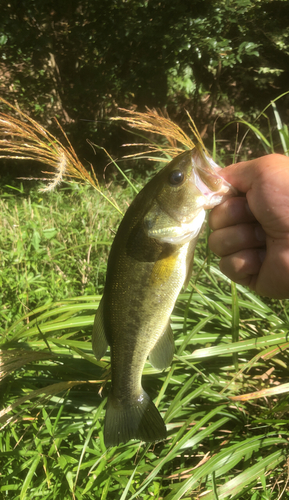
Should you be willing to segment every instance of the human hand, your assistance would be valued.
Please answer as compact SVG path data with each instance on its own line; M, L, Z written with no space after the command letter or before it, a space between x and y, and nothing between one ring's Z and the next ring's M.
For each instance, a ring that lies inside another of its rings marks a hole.
M289 298L289 157L276 154L272 154L257 159L232 165L222 170L221 175L240 192L240 196L231 198L213 209L209 216L209 225L213 231L209 238L209 245L212 251L221 257L220 264L221 271L235 282L247 286L258 294L273 298Z

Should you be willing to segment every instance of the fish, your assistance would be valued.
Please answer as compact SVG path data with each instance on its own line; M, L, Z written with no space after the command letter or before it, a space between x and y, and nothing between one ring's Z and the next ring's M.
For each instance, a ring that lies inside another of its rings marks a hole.
M115 446L133 439L149 442L164 440L168 434L162 417L141 383L143 369L148 357L152 366L161 371L170 366L174 353L173 333L170 324L170 316L182 287L186 287L191 276L194 253L199 233L205 218L205 210L212 208L234 194L234 189L217 172L217 166L199 144L193 149L179 154L153 177L137 195L127 210L120 224L111 247L107 265L106 281L103 294L95 317L92 335L92 349L97 360L103 357L109 345L111 358L111 390L108 396L104 426L104 442L106 447Z

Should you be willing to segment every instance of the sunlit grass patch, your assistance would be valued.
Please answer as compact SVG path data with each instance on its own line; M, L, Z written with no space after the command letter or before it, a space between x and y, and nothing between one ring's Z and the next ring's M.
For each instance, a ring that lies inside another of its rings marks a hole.
M71 185L60 192L40 193L34 189L27 195L23 189L14 199L14 190L8 189L7 196L2 190L0 228L1 249L0 274L0 283L2 291L0 316L1 326L7 325L20 316L41 304L76 295L96 293L103 286L107 259L109 248L120 218L116 211L110 211L101 198L95 198L91 188L77 185ZM131 193L123 191L121 203L125 209L125 201L131 199ZM120 191L114 194L119 197Z
M288 494L288 406L288 302L264 300L240 286L233 286L220 272L215 257L207 258L205 230L197 247L193 275L187 290L180 294L172 316L176 350L171 368L159 373L147 362L143 377L143 385L158 407L167 425L168 437L164 442L149 444L134 441L109 449L104 448L103 421L106 399L110 385L110 353L97 362L91 351L91 329L104 285L107 255L120 215L89 187L69 185L59 191L44 193L33 191L27 196L21 188L17 198L11 196L14 191L5 187L1 204L0 234L3 247L1 266L2 293L1 330L0 490L4 498L117 499L219 499L223 498L251 500L280 499ZM123 211L134 195L130 186L120 190L114 184L110 193Z
M171 367L161 374L147 364L144 371L144 386L156 402L168 426L168 439L162 443L145 445L138 442L131 442L108 450L104 447L102 429L104 406L109 384L109 355L97 362L91 352L90 333L100 296L90 296L62 301L40 308L27 323L24 318L8 330L4 348L20 345L25 350L14 357L5 355L2 370L7 376L3 383L3 397L11 404L1 414L1 443L4 458L9 458L8 463L19 463L19 476L30 491L46 492L49 499L54 494L88 498L101 496L104 488L109 499L127 487L125 498L150 498L151 494L166 498L214 498L213 493L204 493L218 487L223 499L233 490L235 498L247 498L244 489L264 475L267 487L273 488L276 472L282 479L280 484L285 484L288 441L288 392L278 397L278 390L288 370L288 358L286 348L288 331L286 316L279 311L278 315L266 304L242 287L238 287L240 314L239 341L232 343L232 315L230 289L213 263L209 275L201 260L196 258L195 271L198 275L198 283L191 282L190 290L181 294L172 317L172 324L176 341L176 353ZM264 391L263 399L242 402L234 399L239 395L250 393L255 390ZM12 487L21 485L10 472L5 482ZM235 371L233 352L238 356L239 372ZM17 450L26 450L30 460L26 460ZM265 392L270 388L273 393L269 399ZM34 474L29 474L34 465Z

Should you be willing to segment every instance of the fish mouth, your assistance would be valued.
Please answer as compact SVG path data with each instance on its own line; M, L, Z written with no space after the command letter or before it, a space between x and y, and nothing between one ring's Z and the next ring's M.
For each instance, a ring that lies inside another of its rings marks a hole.
M195 148L192 152L193 173L194 173L192 181L207 200L202 207L205 209L210 209L231 197L237 195L236 189L218 174L217 169L221 168L209 157L205 153L201 145L197 144Z

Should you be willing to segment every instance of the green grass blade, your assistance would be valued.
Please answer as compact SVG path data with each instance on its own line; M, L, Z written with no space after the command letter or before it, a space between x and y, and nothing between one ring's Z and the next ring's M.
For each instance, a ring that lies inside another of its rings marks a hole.
M287 127L282 124L281 118L278 112L275 102L271 102L271 104L274 114L281 142L284 154L288 156L289 154L289 138L288 131Z
M197 484L200 479L215 471L216 475L219 476L223 475L233 467L234 465L242 460L245 454L253 450L256 451L261 447L269 446L273 446L279 442L279 444L285 443L285 439L269 438L268 440L260 438L252 438L252 439L230 447L225 450L218 453L207 461L207 462L196 470L189 479L184 482L182 486L177 488L177 492L173 492L167 496L167 500L179 500L191 489ZM252 482L256 477L256 470L258 470L258 474L266 468L270 463L270 459L264 463L263 460L253 468ZM276 458L281 461L284 460L284 451L280 450L273 455ZM210 500L214 500L214 494L212 491ZM244 484L244 472L243 479L243 487L245 487L247 483Z
M240 352L249 351L255 349L277 345L284 343L288 337L288 333L273 334L268 336L236 342L234 344L226 345L221 345L205 348L195 350L191 355L187 355L186 358L190 360L223 355L227 355Z
M232 304L232 343L238 342L239 338L239 309L237 292L235 283L231 282ZM233 363L235 367L236 371L240 370L239 369L238 358L238 354L235 352L233 352Z
M125 488L120 498L120 500L125 500L127 497L128 492L135 474L137 470L137 467L135 467L135 468L129 479Z
M268 472L281 463L287 461L282 449L271 454L253 466L249 467L245 471L238 475L234 478L226 483L222 486L218 488L218 496L219 500L221 500L229 497L232 498L236 495L238 495L251 483L263 475ZM206 500L215 500L214 494L213 492L202 496Z
M26 493L31 483L33 477L41 459L41 455L36 455L32 463L29 468L29 470L24 480L23 485L21 489L20 496L20 500L25 500L23 499L27 498Z

